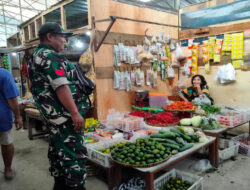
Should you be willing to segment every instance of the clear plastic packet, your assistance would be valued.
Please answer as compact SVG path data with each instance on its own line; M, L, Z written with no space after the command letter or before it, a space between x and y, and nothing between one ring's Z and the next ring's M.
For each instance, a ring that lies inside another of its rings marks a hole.
M180 61L184 59L186 59L186 57L183 51L179 45L180 44L176 43L176 58L179 62Z
M149 86L151 85L150 77L151 73L151 71L149 68L146 72L146 85Z
M175 74L174 70L171 65L169 67L168 65L167 73L167 77L170 78L175 78Z
M120 72L118 71L114 71L114 89L117 89L118 91L120 84Z

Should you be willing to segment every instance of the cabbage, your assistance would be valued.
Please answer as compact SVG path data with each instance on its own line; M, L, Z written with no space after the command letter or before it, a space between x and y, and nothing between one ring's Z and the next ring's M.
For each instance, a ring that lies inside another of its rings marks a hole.
M183 118L185 119L181 119L180 122L181 125L187 126L192 124L191 121L191 119L189 118Z
M200 116L195 116L191 118L191 122L193 127L199 127L202 121L202 117Z

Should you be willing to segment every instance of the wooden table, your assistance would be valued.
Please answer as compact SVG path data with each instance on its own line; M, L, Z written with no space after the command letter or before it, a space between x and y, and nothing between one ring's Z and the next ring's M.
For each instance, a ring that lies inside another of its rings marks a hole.
M153 190L154 188L154 174L155 174L172 165L180 161L193 154L197 152L201 149L204 148L209 147L209 159L211 164L214 165L215 165L215 154L216 150L215 144L216 138L214 137L208 137L208 142L204 143L197 143L191 148L187 150L174 155L167 161L152 167L144 168L134 168L137 170L144 173L145 174L146 190ZM118 181L118 185L121 181L122 174L121 172L122 166L117 164L114 165L117 167L116 171L117 171L116 175L118 175L116 177Z
M204 130L203 132L207 135L211 136L216 137L215 144L215 167L218 167L219 163L219 150L218 152L219 148L219 136L224 133L228 131L229 130L236 128L247 123L249 123L249 135L250 133L250 121L246 121L248 122L245 122L241 124L237 125L233 127L222 128L214 130Z
M48 133L47 128L46 130L39 133L33 134L32 129L32 127L30 123L30 119L34 119L36 120L43 121L43 120L42 116L41 116L39 111L35 108L26 108L25 111L26 116L26 120L28 128L28 136L30 140L33 140L34 137L43 137L47 135Z

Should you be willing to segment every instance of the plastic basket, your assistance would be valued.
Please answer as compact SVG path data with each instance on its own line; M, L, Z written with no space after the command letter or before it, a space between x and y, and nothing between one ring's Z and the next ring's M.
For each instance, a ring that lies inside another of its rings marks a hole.
M124 117L119 119L113 119L108 121L106 120L102 121L102 125L103 124L109 129L120 129L124 131L132 131L143 128L144 126L144 118L128 115L124 115Z
M230 127L234 127L243 123L244 123L244 114L242 113L236 113L238 114L229 115L231 116L227 115L221 115L219 114L215 115L216 118L219 124L223 126Z
M239 153L249 156L250 156L250 145L246 145L245 143L240 142L240 140L242 140L249 139L249 141L250 141L249 134L247 133L243 133L245 134L242 134L238 136L232 138L233 141L240 143L239 148Z
M99 151L100 148L107 148L119 142L124 142L127 140L120 140L116 139L118 140L106 140L87 146L88 153L88 157L101 165L105 167L111 167L113 164L113 160L112 162L111 158L110 154L105 154Z
M171 177L179 178L183 180L191 182L193 185L187 190L203 190L203 178L199 176L191 174L191 173L186 172L174 169L172 169L172 170L164 174L158 178L154 181L154 188L155 190L159 190L161 186L162 186L168 182Z
M113 161L112 161L110 156L109 154L105 154L99 151L94 149L94 148L89 147L88 150L88 157L92 160L93 160L101 165L105 167L111 167L113 165Z
M228 159L232 157L234 157L238 155L239 145L241 145L237 142L230 140L224 139L220 139L219 142L219 149L223 149L224 150L219 150L219 161L227 160Z

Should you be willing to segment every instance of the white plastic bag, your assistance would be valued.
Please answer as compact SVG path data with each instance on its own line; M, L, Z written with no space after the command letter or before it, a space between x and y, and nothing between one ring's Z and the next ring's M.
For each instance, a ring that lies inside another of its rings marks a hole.
M230 83L234 81L235 81L235 70L232 64L230 63L227 64L220 67L219 68L214 78L214 80L218 80L219 82L223 84Z
M171 67L173 66L169 66L167 71L168 77L169 78L175 78L175 73L173 68Z
M185 56L183 51L181 47L180 47L178 43L176 43L176 58L179 62L180 61L187 58L185 57L187 56Z
M184 64L183 73L184 76L190 76L191 75L190 68L191 64L191 60L189 58L188 61Z
M193 169L195 169L197 171L204 172L212 168L211 164L210 164L209 160L205 159L201 159L203 160L200 160L193 165Z
M192 100L192 103L195 105L211 105L211 100L206 96L202 94L198 97L196 97L196 98Z

